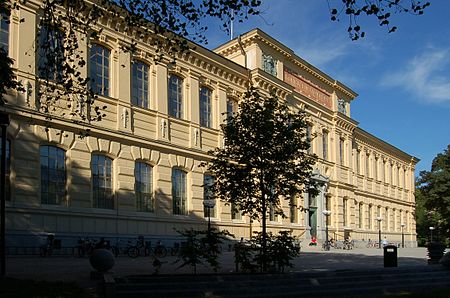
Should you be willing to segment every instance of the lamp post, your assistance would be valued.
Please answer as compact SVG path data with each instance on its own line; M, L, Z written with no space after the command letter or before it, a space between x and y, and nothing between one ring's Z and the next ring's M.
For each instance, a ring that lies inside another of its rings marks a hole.
M211 226L211 208L214 208L216 203L217 202L213 199L208 199L203 201L203 205L207 208L208 224L208 237L210 236Z
M5 219L6 213L6 208L5 204L6 198L6 164L7 158L6 154L7 138L7 128L10 122L9 114L4 113L0 113L1 139L1 152L0 187L0 202L0 215L1 219L0 230L0 245L1 273L1 277L4 277L6 273L6 264L5 266L6 258L6 223Z
M329 210L323 210L322 212L325 217L326 236L325 238L326 238L325 246L325 250L330 250L330 246L328 238L328 218L331 214L331 211Z
M402 248L406 247L404 245L404 231L405 223L401 223L401 229L402 243Z
M383 217L379 216L375 219L378 221L379 233L379 237L378 237L379 239L378 244L379 242L379 247L381 250L381 224L382 218Z
M434 241L433 240L433 230L436 229L432 226L429 227L430 233L430 242Z

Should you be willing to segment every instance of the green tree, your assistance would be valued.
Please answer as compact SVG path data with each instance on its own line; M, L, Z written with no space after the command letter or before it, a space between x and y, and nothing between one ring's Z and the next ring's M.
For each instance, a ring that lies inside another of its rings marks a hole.
M446 148L443 153L439 153L433 160L430 171L422 171L417 183L416 194L417 209L416 213L418 228L419 238L427 238L429 231L429 227L432 226L437 230L436 236L442 238L449 239L450 233L450 145Z
M315 184L311 176L316 157L307 153L310 144L307 138L307 124L304 111L292 111L285 100L279 98L273 94L266 96L261 95L254 87L250 87L240 102L238 112L229 116L221 127L224 135L224 146L211 152L213 158L207 165L208 171L215 176L215 181L212 187L216 195L222 200L236 207L242 214L247 215L253 220L262 220L262 254L263 260L261 269L266 270L267 251L266 238L266 216L270 207L275 215L286 217L281 207L282 198L292 204L305 190L315 194Z

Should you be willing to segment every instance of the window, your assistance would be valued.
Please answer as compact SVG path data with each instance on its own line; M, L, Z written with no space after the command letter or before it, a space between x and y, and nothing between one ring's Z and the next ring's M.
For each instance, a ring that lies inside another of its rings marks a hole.
M339 139L339 146L340 160L340 164L343 165L344 165L344 139Z
M114 209L114 202L112 184L112 160L107 157L102 155L94 154L92 157L91 168L93 187L93 208Z
M1 20L0 25L0 49L2 49L7 53L8 53L9 45L9 23L8 16L4 15L6 14L1 14L0 16Z
M273 203L269 203L269 221L275 221L277 220L277 216L275 214L275 209Z
M180 215L187 215L187 209L186 186L186 173L179 169L172 169L172 188L173 210L173 214Z
M379 162L378 158L375 158L374 161L374 177L377 182L378 180L378 160Z
M110 51L104 47L96 44L94 44L90 47L89 56L89 74L91 82L91 87L94 93L105 96L109 96L109 67Z
M323 132L322 137L323 155L323 159L328 159L328 132L324 131Z
M227 112L226 117L227 115L227 120L228 122L228 117L234 116L235 111L236 113L237 108L237 104L234 100L230 99L227 99Z
M358 227L361 229L363 228L364 220L364 214L363 203L359 203L359 223Z
M298 223L297 199L298 198L292 197L290 199L290 222L293 223Z
M356 158L356 163L357 173L360 174L361 174L360 164L361 152L359 151L357 151Z
M65 156L65 152L63 149L53 146L40 146L41 186L41 203L44 204L60 205L65 201L66 189L66 179Z
M169 114L170 116L178 118L183 118L182 108L183 108L182 101L183 103L183 80L179 77L175 75L170 75L168 86L169 92L168 96L169 104L168 102Z
M369 178L370 174L370 156L368 153L366 156L365 164L366 168L366 172L365 173L367 178Z
M368 216L369 229L373 229L373 223L372 214L373 210L372 205L369 205Z
M132 65L132 104L143 108L148 109L149 107L149 103L148 99L149 97L148 84L149 80L148 77L149 67L145 64L141 62L134 62Z
M240 220L242 219L242 215L237 205L236 207L236 204L232 203L231 203L231 216L232 220Z
M212 116L211 107L211 101L212 93L210 89L203 87L200 90L200 125L206 127L211 127L212 125L211 114Z
M348 214L347 210L348 208L348 199L344 199L343 202L343 226L346 227L348 226L348 222L347 218Z
M11 151L11 144L10 140L7 139L6 142L6 182L5 186L6 190L6 197L5 195L6 200L10 200L11 195L10 194L10 169L11 155L10 157ZM0 158L3 158L2 157L2 139L0 136ZM1 163L1 159L0 160Z
M152 167L144 162L136 162L135 167L135 185L136 205L137 211L142 212L154 212L154 202L152 180Z
M307 127L307 132L306 130L307 136L307 140L309 144L309 146L307 152L309 154L311 154L313 151L312 134L312 126L308 124Z
M59 30L54 29L50 29L46 27L42 27L39 33L38 50L38 74L40 78L51 80L62 81L64 58L63 33Z
M210 201L214 200L214 197L213 192L211 188L214 182L214 177L210 175L204 175L203 187L204 189L204 201ZM208 207L205 203L204 205L204 217L216 217L216 207Z

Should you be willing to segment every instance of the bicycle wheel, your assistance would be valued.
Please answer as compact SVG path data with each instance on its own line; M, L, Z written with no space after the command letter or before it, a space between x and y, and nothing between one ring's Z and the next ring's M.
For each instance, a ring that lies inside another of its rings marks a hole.
M159 258L163 258L166 257L167 253L167 249L163 246L157 246L159 247L155 247L154 251L154 255Z
M129 247L127 251L127 255L131 258L137 258L139 255L139 249L135 246L131 246L133 247Z

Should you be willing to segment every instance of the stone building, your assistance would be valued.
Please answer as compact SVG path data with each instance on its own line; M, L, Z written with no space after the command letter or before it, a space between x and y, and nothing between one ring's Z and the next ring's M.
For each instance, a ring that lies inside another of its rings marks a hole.
M208 159L207 151L222 145L220 128L225 112L236 109L239 97L245 90L249 79L263 91L275 91L280 98L287 100L296 109L305 109L309 115L309 133L314 136L311 151L319 157L313 177L324 182L319 196L298 198L298 208L283 207L289 216L285 219L271 216L268 222L269 230L289 230L306 240L315 235L319 240L325 239L325 226L328 225L330 237L340 240L349 235L356 241L377 240L379 230L392 242L400 242L403 232L407 246L416 246L414 182L414 169L418 159L383 141L358 127L358 122L351 118L351 105L356 93L299 57L290 49L257 28L211 51L198 45L188 54L180 54L175 65L163 61L157 64L147 57L156 51L141 40L134 57L119 48L131 38L123 32L114 30L106 19L99 24L105 28L97 40L88 40L80 46L88 65L80 70L95 78L99 105L107 106L106 117L100 122L76 122L69 117L54 116L48 129L48 120L40 110L37 88L40 79L37 66L39 62L35 41L39 30L37 8L40 1L34 0L21 5L12 15L9 23L2 19L0 33L1 46L9 51L18 78L25 86L25 92L11 92L7 97L8 103L0 109L10 114L11 120L7 133L8 183L6 208L7 246L36 246L43 237L50 233L63 240L63 245L73 245L79 237L104 237L114 239L143 235L148 238L172 242L176 236L175 230L189 227L206 228L207 214L203 202L205 198L203 184L210 178L198 164ZM212 225L228 230L238 238L248 238L261 224L250 220L218 201L211 213ZM90 131L89 136L80 139L79 132L87 127ZM323 210L332 211L326 219Z

